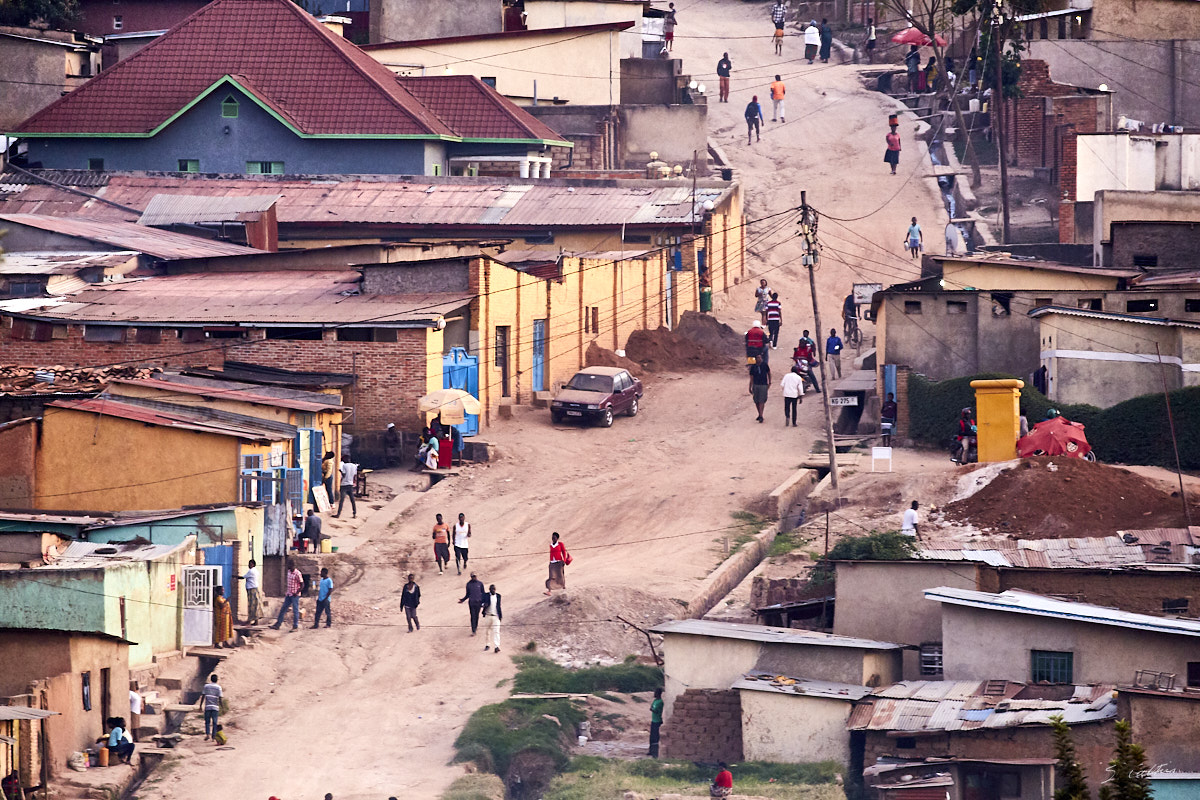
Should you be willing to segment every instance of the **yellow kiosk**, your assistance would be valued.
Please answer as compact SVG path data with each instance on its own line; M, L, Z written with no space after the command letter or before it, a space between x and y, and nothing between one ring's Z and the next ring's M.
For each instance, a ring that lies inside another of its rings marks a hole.
M974 380L970 385L975 390L978 458L979 463L1004 461L1016 458L1016 442L1019 436L1020 424L1019 400L1024 381L1017 379L1002 379L998 380Z

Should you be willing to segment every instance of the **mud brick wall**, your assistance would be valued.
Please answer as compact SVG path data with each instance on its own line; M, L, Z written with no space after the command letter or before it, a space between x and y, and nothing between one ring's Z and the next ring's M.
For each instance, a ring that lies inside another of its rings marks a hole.
M743 760L740 695L737 690L705 690L689 689L675 699L670 720L662 727L661 748L663 758L713 762L719 761L734 762Z

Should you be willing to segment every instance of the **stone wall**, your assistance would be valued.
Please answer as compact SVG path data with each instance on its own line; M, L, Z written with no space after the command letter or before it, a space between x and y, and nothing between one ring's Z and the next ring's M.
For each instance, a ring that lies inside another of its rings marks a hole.
M662 756L666 758L711 762L719 761L734 762L743 760L740 693L735 690L707 690L689 689L675 699L670 722L663 726L661 742Z

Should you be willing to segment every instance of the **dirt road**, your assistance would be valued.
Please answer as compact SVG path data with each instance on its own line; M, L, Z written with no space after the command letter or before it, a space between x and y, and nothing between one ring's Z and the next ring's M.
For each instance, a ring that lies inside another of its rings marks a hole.
M615 607L633 615L647 611L643 593L685 600L721 557L721 540L730 533L732 511L755 506L806 454L818 424L819 405L811 400L801 407L801 428L783 428L777 387L773 388L766 424L755 424L744 371L733 370L652 377L641 415L602 429L551 426L546 412L528 409L487 432L500 457L418 497L387 532L333 560L335 627L268 634L259 645L237 651L219 670L229 701L230 751L195 742L184 744L186 755L158 772L137 794L141 799L203 800L219 796L302 798L436 798L462 771L449 763L454 737L473 709L504 697L513 668L507 656L540 637L562 639L563 626L545 627L550 602L542 595L550 531L560 531L576 559L568 571L568 607L555 618L571 617L584 658L610 655L621 627L607 621ZM767 5L723 1L681 4L677 51L695 74L710 72L724 49L735 64L732 102L710 105L710 128L740 169L751 218L799 204L801 189L823 214L848 218L880 210L842 228L827 218L820 230L825 249L818 280L831 328L843 295L855 280L895 281L917 273L897 248L910 215L933 220L940 207L930 181L911 180L917 147L906 134L902 176L889 176L882 157L888 100L860 88L854 67L781 64L788 86L788 124L768 124L762 142L746 147L741 112L751 92L763 98L777 63L766 38L692 39L692 35L746 37L767 33ZM462 510L474 525L471 565L505 597L502 653L484 653L481 637L470 637L465 607L457 604L466 579L434 570L429 537L435 512L451 518ZM751 272L765 274L786 301L782 353L811 322L807 279L793 263L799 251L789 224L772 233L752 229ZM407 634L398 602L402 575L412 568L423 590L420 633ZM738 287L719 314L741 332L754 316L749 280ZM796 58L797 39L789 38L784 60Z

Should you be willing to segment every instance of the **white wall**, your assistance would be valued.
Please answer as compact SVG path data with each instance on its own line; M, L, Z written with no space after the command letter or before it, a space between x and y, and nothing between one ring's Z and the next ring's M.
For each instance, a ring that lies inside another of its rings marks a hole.
M739 693L741 702L743 754L746 760L800 763L833 760L845 765L849 762L849 735L845 727L853 704L845 700L742 689Z

